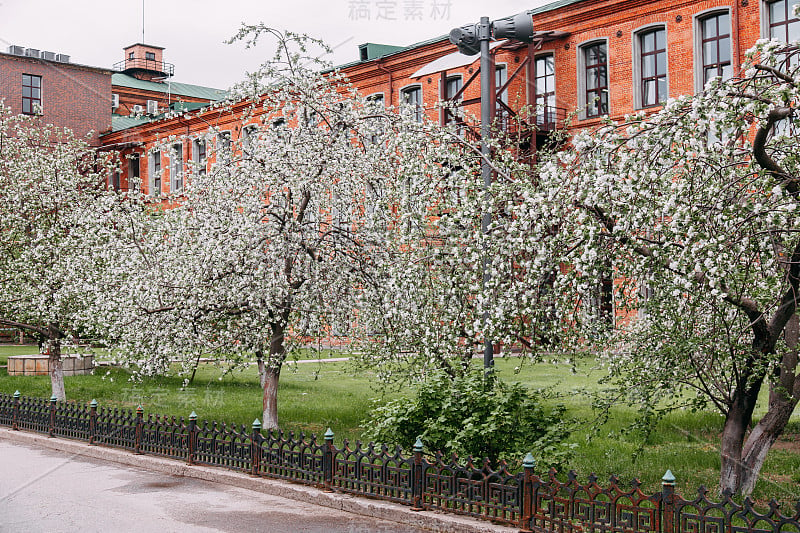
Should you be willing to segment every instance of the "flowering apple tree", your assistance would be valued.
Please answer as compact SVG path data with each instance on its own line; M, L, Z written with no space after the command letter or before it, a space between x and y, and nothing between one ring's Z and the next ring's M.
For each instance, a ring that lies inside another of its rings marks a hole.
M164 372L176 356L190 369L202 354L217 354L233 367L257 360L263 382L263 427L278 427L277 389L283 363L296 347L322 346L340 334L357 346L354 323L366 322L369 305L399 247L389 237L393 229L422 218L426 208L414 197L414 188L425 189L443 173L448 160L457 159L429 126L416 122L411 115L391 113L361 97L334 71L320 73L320 63L307 59L309 39L256 26L244 28L239 36L251 43L265 34L278 39L278 55L234 90L237 100L221 113L235 113L245 132L229 144L217 142L210 166L189 166L182 190L175 195L174 208L130 211L127 221L118 226L128 244L118 250L117 279L108 284L119 287L119 301L102 322L112 325L109 336L143 373ZM211 123L208 138L215 138L218 128ZM185 141L168 138L167 145Z
M721 489L748 494L752 491L768 451L784 429L799 400L797 303L800 280L800 147L797 124L800 83L797 54L782 43L764 41L749 52L741 79L712 82L696 96L670 99L659 112L628 117L621 123L606 122L594 131L576 134L569 149L541 157L534 180L498 185L493 194L512 216L496 218L492 229L493 277L485 298L496 337L527 343L532 349L553 344L605 348L605 360L620 394L641 405L648 416L663 408L677 405L712 406L725 417L721 440ZM770 387L764 415L755 424L753 418L763 386Z
M66 398L60 349L80 332L80 326L94 301L94 294L88 288L103 266L102 253L95 253L104 248L110 237L108 227L118 196L106 186L112 166L109 158L99 155L83 140L74 138L71 133L42 124L39 118L13 114L0 101L0 240L0 326L18 328L38 337L43 351L48 354L53 396L62 401Z

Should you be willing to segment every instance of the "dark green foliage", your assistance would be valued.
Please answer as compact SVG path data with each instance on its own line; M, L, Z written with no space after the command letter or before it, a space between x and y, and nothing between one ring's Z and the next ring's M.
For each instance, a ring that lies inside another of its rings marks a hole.
M569 435L571 422L565 418L565 406L559 405L545 409L534 395L519 383L509 384L494 376L485 380L482 371L472 371L461 377L453 378L443 373L432 375L418 387L413 398L393 400L373 410L369 419L364 422L364 438L410 448L419 435L429 452L437 451L462 457L487 458L494 464L503 459L510 464L518 464L529 451L535 456L539 470L560 466L569 458L571 447L562 443Z

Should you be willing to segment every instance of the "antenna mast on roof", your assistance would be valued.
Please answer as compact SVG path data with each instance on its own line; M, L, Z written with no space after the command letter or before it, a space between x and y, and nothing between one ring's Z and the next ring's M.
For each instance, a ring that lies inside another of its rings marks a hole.
M142 0L142 43L145 43L145 0Z

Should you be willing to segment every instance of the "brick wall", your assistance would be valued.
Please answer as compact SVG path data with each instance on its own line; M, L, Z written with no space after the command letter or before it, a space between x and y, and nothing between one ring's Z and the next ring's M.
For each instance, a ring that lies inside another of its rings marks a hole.
M736 71L744 58L744 54L761 36L761 3L757 0L585 0L553 10L533 14L534 28L538 31L555 30L567 34L544 42L540 46L499 48L494 51L497 64L506 64L509 79L517 69L523 68L508 88L508 103L516 110L529 103L529 73L524 63L541 54L553 53L555 62L556 106L574 112L582 101L579 97L578 55L582 44L601 38L608 44L609 115L616 120L636 110L633 88L636 84L634 43L640 30L657 24L667 30L668 92L669 97L693 93L702 85L696 78L697 16L716 10L726 10L731 16L732 65ZM381 58L345 66L341 69L364 96L382 92L386 106L398 106L403 88L421 86L425 111L429 119L439 120L441 114L434 106L440 97L445 77L439 72L412 78L420 68L437 59L457 51L444 37ZM161 121L115 133L104 138L107 143L140 142L143 146L131 149L144 153L158 140L174 135L204 132L210 124L232 132L233 139L238 137L242 125L230 115L212 111L201 119ZM479 56L474 56L460 67L449 70L447 76L460 75L465 84L479 67ZM464 101L480 97L480 79L476 79L463 93ZM591 128L599 122L599 118L576 119L573 128ZM168 160L162 153L165 191L168 183ZM480 116L479 105L466 106L466 111L474 116ZM147 178L146 160L143 156L141 170L145 183ZM188 162L190 155L188 151L183 159ZM660 109L656 105L647 110Z
M42 77L42 100L43 114L41 118L43 122L70 129L78 136L84 136L91 131L96 132L90 142L95 145L99 144L99 134L109 131L111 126L111 71L97 68L65 63L52 62L7 54L0 54L0 97L5 99L5 105L9 107L16 113L22 113L22 77L24 73Z

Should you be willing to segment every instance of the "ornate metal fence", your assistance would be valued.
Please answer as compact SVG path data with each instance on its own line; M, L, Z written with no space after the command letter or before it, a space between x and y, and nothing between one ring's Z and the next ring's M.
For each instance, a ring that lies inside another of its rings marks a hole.
M669 471L664 477L661 492L646 495L635 481L626 489L613 477L604 488L593 475L582 485L571 471L564 482L557 479L555 470L544 478L535 475L533 455L526 456L521 473L512 473L503 463L494 471L487 462L476 464L470 459L464 464L438 454L426 458L419 439L408 457L400 450L372 444L336 447L330 429L320 444L315 437L272 431L263 432L257 420L250 429L211 422L198 423L195 413L187 420L144 414L141 407L135 411L99 408L94 400L87 406L42 399L24 398L17 392L13 396L0 393L0 426L23 429L146 454L246 472L256 476L277 478L345 493L360 495L410 505L413 510L442 510L519 527L521 532L590 533L800 533L800 501L789 514L783 514L774 501L765 512L759 512L749 499L739 505L726 493L718 503L710 499L702 486L694 499L685 499L674 492L674 479Z

